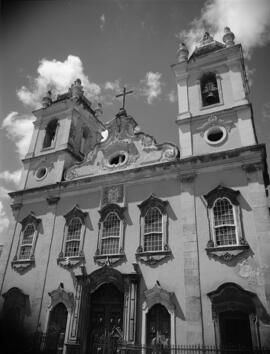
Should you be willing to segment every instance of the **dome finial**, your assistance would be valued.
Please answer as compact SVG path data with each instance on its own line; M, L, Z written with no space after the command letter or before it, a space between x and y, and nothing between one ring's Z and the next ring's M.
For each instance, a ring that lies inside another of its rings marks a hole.
M234 41L235 37L235 36L233 32L232 33L229 27L225 27L224 30L223 42L224 42L227 47L232 46L236 43Z

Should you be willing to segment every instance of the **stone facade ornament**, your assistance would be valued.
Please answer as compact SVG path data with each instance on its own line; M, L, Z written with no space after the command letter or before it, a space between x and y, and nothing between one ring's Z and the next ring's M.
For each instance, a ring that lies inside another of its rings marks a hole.
M200 42L201 45L205 45L209 43L213 42L213 37L208 33L210 32L205 32L201 41Z
M229 133L234 126L234 121L229 117L225 119L222 118L217 115L212 114L210 115L209 115L206 121L200 126L196 129L201 133L199 134L203 137L205 133L209 128L214 127L223 127L225 128L227 133Z
M52 95L51 91L48 91L46 95L42 98L42 105L44 109L48 107L52 104Z
M234 41L235 37L235 36L233 32L232 33L229 27L225 27L224 30L223 42L224 42L227 47L232 46L236 43Z
M78 102L83 95L84 91L83 90L83 86L81 85L81 81L80 79L76 79L76 80L71 86L70 90L72 99L75 101L73 102Z
M179 45L179 47L177 51L178 60L179 64L181 62L187 61L188 59L189 52L185 44L186 43L181 42Z
M105 187L103 193L103 198L102 203L103 205L113 203L122 203L124 198L124 186L122 185L115 185L113 186Z
M54 308L57 304L61 302L64 303L69 312L70 311L73 309L74 305L74 295L72 292L68 292L64 289L64 285L61 283L60 283L57 289L52 291L48 293L50 297L50 303L48 306L48 308Z

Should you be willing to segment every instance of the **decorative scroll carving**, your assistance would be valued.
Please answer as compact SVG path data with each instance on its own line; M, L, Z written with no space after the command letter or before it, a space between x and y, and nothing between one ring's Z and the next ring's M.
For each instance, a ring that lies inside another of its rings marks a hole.
M101 266L105 266L103 265L110 266L114 266L118 265L126 260L126 257L124 253L120 249L120 253L116 255L99 255L97 251L97 253L94 257L94 259L95 263Z
M252 253L252 252L248 244L244 245L229 246L220 248L221 247L207 247L206 250L208 257L219 261L228 265L233 266L238 262L244 258L245 258L249 257ZM209 245L209 241L207 245L208 246Z
M83 250L81 250L78 256L70 257L65 257L64 258L62 250L59 254L57 260L57 264L66 269L70 269L83 264L84 262L85 264L85 258Z
M230 118L225 119L221 119L223 118L216 116L218 115L210 114L208 118L206 122L205 122L199 127L196 129L201 133L199 134L203 137L206 131L210 128L216 126L221 126L225 128L227 133L229 133L234 126L234 122L233 119L228 119Z
M155 265L167 259L169 259L172 257L172 253L170 249L166 250L157 252L140 252L142 249L141 245L140 247L138 247L136 255L136 259L142 262L143 263L150 265ZM167 248L169 248L168 245ZM165 245L164 248L165 250Z
M35 258L33 254L30 259L24 260L17 259L17 256L14 257L12 263L11 261L12 268L18 272L19 273L23 273L27 270L28 270L33 267L35 263Z

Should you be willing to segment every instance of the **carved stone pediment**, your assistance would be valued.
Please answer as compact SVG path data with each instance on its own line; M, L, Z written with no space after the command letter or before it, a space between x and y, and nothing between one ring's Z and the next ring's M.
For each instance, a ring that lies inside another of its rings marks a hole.
M124 253L119 253L121 254L109 255L100 255L96 254L94 257L94 259L95 263L101 266L107 265L108 266L114 266L118 265L126 260L126 257Z
M168 203L168 201L164 201L160 199L153 194L152 193L149 197L140 204L139 203L138 207L141 211L141 216L144 217L149 207L158 207L161 212L163 215L166 214L166 210Z
M106 124L108 134L107 138L97 143L93 149L89 152L84 161L75 165L70 167L66 172L65 179L70 180L87 176L104 174L113 171L134 168L146 165L175 160L179 158L179 150L175 145L167 143L161 144L157 144L156 140L151 136L142 132L135 121L131 116L124 114L118 114L113 120Z
M215 200L219 198L227 197L231 202L231 203L235 205L239 205L238 198L240 192L224 186L220 185L214 189L204 196L205 200L207 201L209 209L210 207L211 209L213 205Z
M157 280L157 282L153 288L145 291L144 293L145 299L145 305L150 309L153 305L157 304L161 304L165 306L169 311L174 311L175 307L174 300L173 302L174 294L174 293L166 290L161 287Z
M71 311L73 309L74 305L74 294L71 292L67 292L64 288L62 283L60 283L59 287L55 290L52 291L48 293L50 297L51 300L49 306L48 304L48 308L52 308L57 305L57 304L62 302L67 308L67 309Z

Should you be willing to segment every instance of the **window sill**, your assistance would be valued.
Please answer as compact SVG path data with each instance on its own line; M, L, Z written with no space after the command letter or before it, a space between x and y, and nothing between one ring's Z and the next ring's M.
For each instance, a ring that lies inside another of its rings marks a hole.
M166 259L170 258L172 256L172 252L171 251L167 245L167 249L162 251L141 251L140 246L138 249L136 255L136 259L142 262L143 263L150 265L155 265L161 262Z
M126 257L124 253L120 253L116 254L99 255L95 254L94 259L95 263L101 266L107 265L112 266L118 265L119 264L126 260Z
M219 261L223 263L229 264L229 265L233 263L235 264L239 259L250 253L250 249L249 245L245 242L245 244L235 245L221 246L215 247L217 246L209 247L209 242L208 244L206 249L205 249L207 254L209 258L212 258Z
M224 104L223 102L219 102L217 103L204 106L202 106L201 105L200 110L206 110L210 108L213 108L218 107L224 105Z
M60 253L57 259L57 264L64 268L68 269L73 268L82 263L85 262L85 258L83 252L80 252L80 255L76 256L68 257L64 257L62 253Z
M35 259L33 255L31 258L27 259L18 259L14 258L14 259L11 263L12 268L16 271L20 273L22 273L31 267L33 267L35 263Z

